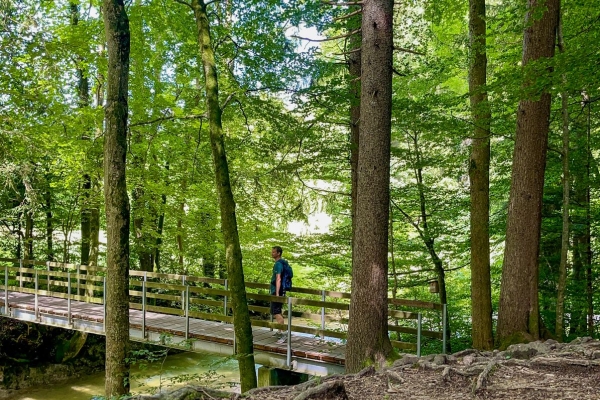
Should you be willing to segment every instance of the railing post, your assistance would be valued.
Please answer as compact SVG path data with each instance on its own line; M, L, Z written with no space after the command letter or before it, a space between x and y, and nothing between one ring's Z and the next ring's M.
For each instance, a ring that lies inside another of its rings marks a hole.
M446 355L447 343L447 314L447 304L443 304L442 307L442 319L443 339L443 349L442 353Z
M292 317L292 298L288 296L287 300L288 310L287 336L287 352L286 356L287 368L291 367L291 360L292 354L291 343L291 339Z
M418 317L417 322L418 326L417 327L417 357L420 357L421 355L421 341L422 321L422 314L420 313L418 313Z
M39 285L38 276L38 271L39 270L35 269L35 292L34 290L35 296L35 305L34 309L35 317L36 321L39 320L39 312L38 293L38 283Z
M103 277L103 330L105 334L106 332L106 277Z
M187 285L185 293L186 293L185 298L185 340L188 340L189 336L189 312L190 292L189 288L190 289L189 285Z
M185 304L185 302L186 290L182 290L181 295L182 310L184 310ZM182 285L186 285L186 275L182 276Z
M80 289L80 285L81 265L79 264L78 263L76 267L77 281L77 295L79 295L81 294Z
M20 286L22 289L23 285L23 273L21 269L23 268L23 259L19 259L19 278Z
M228 296L226 295L225 294L223 302L224 306L224 315L227 316L228 314ZM228 281L226 278L224 282L224 287L225 291L228 291Z
M71 299L71 274L69 270L67 273L68 284L67 287L68 295L67 293L67 297L68 305L67 303L68 309L68 326L72 326L72 320Z
M8 264L6 264L5 267L4 287L5 293L5 315L8 316L10 315L9 310L8 291Z
M146 283L145 278L142 284L142 338L145 339L146 337L145 327L146 317Z
M322 308L321 306L321 330L324 331L325 329L325 307L324 304ZM324 303L326 301L326 297L325 290L322 290L322 294L321 299ZM323 340L325 336L325 335L322 331L320 336Z
M50 291L50 272L51 268L50 265L50 261L47 261L46 264L48 273L47 276L47 289L49 293Z

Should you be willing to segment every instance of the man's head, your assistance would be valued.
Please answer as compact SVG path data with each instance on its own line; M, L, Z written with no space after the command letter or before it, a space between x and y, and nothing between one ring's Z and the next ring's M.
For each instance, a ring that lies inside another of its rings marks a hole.
M282 249L280 246L273 246L272 249L272 258L277 259L281 258L283 250Z

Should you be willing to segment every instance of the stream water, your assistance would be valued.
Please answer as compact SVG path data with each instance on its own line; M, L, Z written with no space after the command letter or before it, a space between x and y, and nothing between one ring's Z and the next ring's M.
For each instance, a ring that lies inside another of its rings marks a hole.
M196 353L181 353L169 356L146 365L133 365L131 372L131 392L135 394L154 394L161 390L192 383L230 391L239 391L239 373L237 360L231 359L225 359L221 356ZM89 400L104 393L104 371L98 373L70 380L68 382L27 389L16 394L9 399L14 400Z

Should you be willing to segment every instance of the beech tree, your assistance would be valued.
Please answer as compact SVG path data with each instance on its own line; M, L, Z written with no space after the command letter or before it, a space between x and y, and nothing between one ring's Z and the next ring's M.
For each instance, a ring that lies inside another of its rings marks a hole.
M108 55L107 91L105 113L104 172L104 187L107 233L106 282L106 316L105 325L106 335L105 396L110 399L119 397L129 392L129 366L127 360L129 348L129 255L130 211L126 183L126 170L128 99L130 36L129 23L123 0L103 0L102 6Z
M519 102L512 171L506 234L506 238L498 317L497 339L500 347L504 348L513 343L540 339L540 326L538 292L538 256L540 239L541 211L550 115L551 95L548 90L548 83L541 84L535 80L548 79L543 76L539 77L541 63L553 57L558 20L559 0L529 0L524 33L522 66L525 74L524 90L526 97Z
M363 5L362 20L360 121L358 150L356 215L352 267L352 290L346 354L346 371L350 373L359 371L368 363L383 366L392 349L387 330L388 290L388 246L390 154L392 91L393 11L393 2L389 0L366 0Z
M241 390L245 392L257 386L253 348L253 337L246 294L241 250L235 210L236 206L231 186L222 123L222 110L219 100L219 90L217 70L206 5L203 0L192 0L191 7L194 13L197 28L198 42L203 68L206 97L207 115L215 178L220 207L221 225L224 239L229 285L232 295L233 308L234 330L236 341L236 357L239 363Z

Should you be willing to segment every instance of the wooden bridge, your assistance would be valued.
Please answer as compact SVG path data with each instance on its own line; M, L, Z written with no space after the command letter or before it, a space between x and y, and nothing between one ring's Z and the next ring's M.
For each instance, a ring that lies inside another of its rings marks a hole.
M251 319L254 339L255 360L259 364L314 375L323 375L342 372L344 367L346 328L348 317L350 293L304 288L294 288L290 296L283 298L269 295L269 284L246 282L247 295L250 311L256 315ZM228 280L172 274L154 273L130 270L130 336L132 340L141 341L198 352L208 352L230 357L234 352L235 342ZM3 316L25 321L98 334L105 334L105 269L81 265L0 258L0 271L4 271L0 294L0 311ZM392 345L397 348L420 353L422 337L441 339L445 350L446 308L443 304L411 300L389 299L388 315L389 319L388 331L399 337L413 339L409 341L392 340ZM269 313L269 303L272 299L287 302L287 324L281 325L260 317ZM278 344L273 329L288 330L286 343Z

